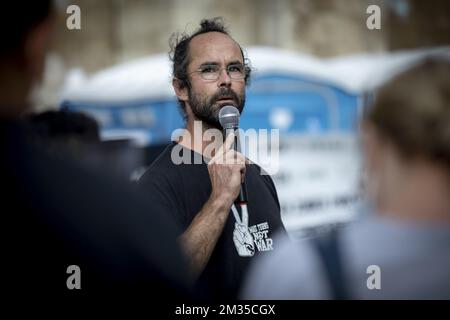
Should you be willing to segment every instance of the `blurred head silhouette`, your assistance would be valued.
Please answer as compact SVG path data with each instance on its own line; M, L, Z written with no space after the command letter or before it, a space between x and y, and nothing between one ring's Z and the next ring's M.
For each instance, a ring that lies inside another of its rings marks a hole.
M423 61L392 79L377 92L374 104L368 111L363 122L363 150L366 168L366 176L365 185L368 197L378 213L393 217L426 222L450 221L450 59L434 57Z
M30 125L36 138L37 142L46 145L52 151L57 153L62 149L69 152L74 155L82 153L86 146L98 146L100 143L100 131L99 126L95 119L88 115L80 112L63 109L58 111L54 110L47 111L40 113L30 114L26 119Z
M30 2L14 1L9 1L1 5L4 16L0 21L0 89L1 93L0 98L0 118L11 119L19 117L26 109L28 104L29 96L34 86L41 80L44 69L46 52L49 46L52 33L53 17L52 1L48 0L39 0ZM11 21L11 17L16 19Z

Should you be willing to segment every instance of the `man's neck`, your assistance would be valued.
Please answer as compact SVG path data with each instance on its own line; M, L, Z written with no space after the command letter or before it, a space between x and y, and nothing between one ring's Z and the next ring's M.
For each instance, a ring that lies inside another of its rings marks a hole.
M450 190L448 178L444 169L430 166L419 165L402 176L400 182L390 188L389 194L385 195L385 200L380 209L383 215L411 220L427 222L450 222Z
M177 142L181 145L186 148L194 151L203 155L205 155L205 149L211 150L212 147L216 150L222 145L223 141L222 139L212 139L208 134L204 135L207 130L212 130L208 132L211 132L215 129L210 127L204 123L196 119L188 118L186 127ZM220 131L216 132L219 133Z

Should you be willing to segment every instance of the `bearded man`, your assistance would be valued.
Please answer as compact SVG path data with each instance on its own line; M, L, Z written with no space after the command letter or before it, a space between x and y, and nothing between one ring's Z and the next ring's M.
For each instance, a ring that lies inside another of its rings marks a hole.
M230 37L220 18L201 21L199 29L190 35L186 34L173 40L171 55L173 66L173 87L186 120L186 128L177 141L169 145L144 174L139 182L160 212L164 211L175 218L183 231L177 238L190 264L193 277L208 286L213 298L236 298L249 263L257 255L270 252L277 247L272 238L275 232L285 233L280 214L280 207L275 187L270 177L261 173L261 169L232 148L233 138L214 142L220 144L216 154L211 155L206 152L211 143L203 138L206 130L221 130L218 113L222 107L231 105L243 112L245 101L245 91L251 72L240 45ZM240 192L241 184L245 179L248 203L248 212L241 212L233 205ZM200 123L202 130L195 130ZM188 161L193 159L201 159L201 161Z

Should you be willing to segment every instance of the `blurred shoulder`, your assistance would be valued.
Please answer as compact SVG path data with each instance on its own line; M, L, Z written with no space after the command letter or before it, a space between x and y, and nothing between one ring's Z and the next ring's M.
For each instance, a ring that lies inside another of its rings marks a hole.
M246 282L242 294L245 299L312 299L323 298L326 293L319 272L321 267L314 251L308 240L293 240L285 236L278 239L278 247L269 255L265 255L255 260L247 276Z

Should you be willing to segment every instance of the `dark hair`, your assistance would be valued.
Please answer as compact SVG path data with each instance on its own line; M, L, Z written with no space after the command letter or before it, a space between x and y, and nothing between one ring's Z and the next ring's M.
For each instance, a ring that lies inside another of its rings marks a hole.
M37 25L46 19L52 11L53 7L53 1L49 0L35 0L26 2L20 1L6 1L2 6L2 11L5 16L0 19L0 56L2 57L6 55L16 53L16 51L20 49L27 34Z
M48 111L36 114L32 114L27 117L27 121L31 127L33 132L39 139L46 140L64 140L74 138L82 142L90 143L91 142L100 142L99 126L95 119L81 112L71 111L63 109L59 111Z
M377 92L373 106L368 111L366 119L369 123L373 124L380 135L390 141L402 155L408 158L421 157L442 165L450 171L450 59L434 57L429 58L392 79Z
M176 78L179 84L180 88L190 87L190 84L187 72L187 68L189 64L189 44L194 37L198 35L210 32L219 32L224 34L230 36L227 29L224 25L223 18L219 17L217 17L210 19L204 19L200 22L200 26L193 34L181 33L183 34L175 33L171 35L170 42L170 50L169 57L173 64L172 72L174 78ZM238 45L242 55L246 71L245 82L247 85L249 82L251 73L250 62L245 56L243 50L239 44ZM185 113L185 109L184 102L180 101L179 100L183 113Z

